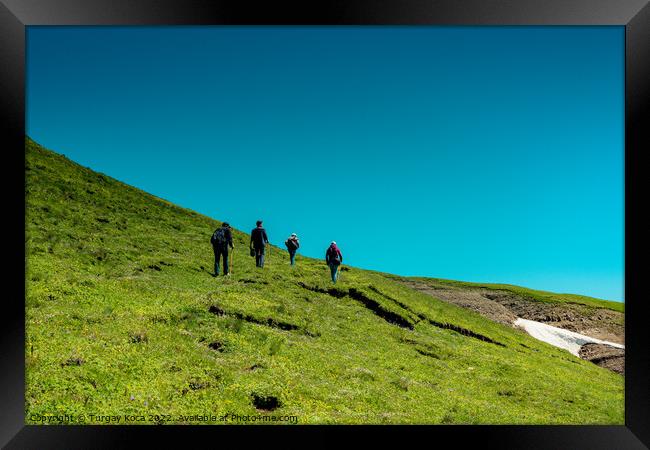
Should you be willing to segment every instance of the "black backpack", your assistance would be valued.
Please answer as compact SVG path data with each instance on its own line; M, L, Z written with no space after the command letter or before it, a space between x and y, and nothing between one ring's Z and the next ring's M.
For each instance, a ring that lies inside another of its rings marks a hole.
M226 233L226 229L222 227L223 228L218 228L213 234L211 238L211 242L213 246L218 246L222 247L226 245L227 244Z
M298 248L294 240L290 239L287 239L285 242L287 249L291 251L296 249Z

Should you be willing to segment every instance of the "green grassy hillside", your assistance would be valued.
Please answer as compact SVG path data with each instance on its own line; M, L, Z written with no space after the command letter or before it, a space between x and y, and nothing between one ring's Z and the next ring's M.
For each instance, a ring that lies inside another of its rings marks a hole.
M189 416L199 414L296 415L299 423L424 423L521 424L540 423L623 424L623 377L534 339L520 331L490 321L474 313L417 292L381 274L352 268L342 273L342 281L333 287L324 262L298 256L296 268L289 267L287 253L274 247L264 270L257 269L247 250L248 235L236 232L233 277L211 277L213 258L209 237L219 222L173 204L85 168L28 140L26 147L26 415L28 423L39 423L38 417L53 414L85 415L88 423L90 414L141 415L146 422L193 423Z

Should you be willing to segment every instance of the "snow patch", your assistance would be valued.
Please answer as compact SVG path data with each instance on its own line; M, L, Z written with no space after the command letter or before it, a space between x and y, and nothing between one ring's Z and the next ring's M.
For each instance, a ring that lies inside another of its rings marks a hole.
M623 349L626 347L623 345L601 340L574 332L535 321L519 318L514 321L514 325L524 329L528 334L537 339L568 351L574 355L579 357L579 351L582 346L589 343L601 344Z

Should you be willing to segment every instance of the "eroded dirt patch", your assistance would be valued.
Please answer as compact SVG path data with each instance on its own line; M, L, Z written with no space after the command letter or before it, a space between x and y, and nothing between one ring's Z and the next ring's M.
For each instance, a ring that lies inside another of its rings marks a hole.
M301 328L297 325L293 324L287 322L279 321L273 318L258 318L253 316L240 313L237 312L232 314L235 317L250 323L254 323L270 327L275 328L281 329L287 331L298 330Z
M346 290L340 289L333 287L327 289L316 286L311 286L306 284L302 282L299 282L298 285L303 288L309 290L313 292L322 293L329 295L336 298L342 298L349 294Z
M416 351L420 354L424 356L430 357L436 359L440 359L440 356L437 354L429 350L421 348L415 348Z
M187 387L184 387L181 392L182 395L185 395L191 391L196 391L209 388L212 385L207 381L196 378L192 378L188 383Z
M250 394L252 398L252 402L256 409L264 411L272 411L280 407L281 403L276 396L268 395L262 395L255 393Z
M592 362L600 366L621 374L624 374L625 370L625 350L601 344L585 344L580 349L579 354L581 358Z
M268 281L262 280L256 280L248 278L243 278L238 280L239 282L247 284L259 284L268 285L269 283Z
M459 326L453 324L436 321L414 311L407 305L392 297L383 293L371 284L368 288L372 291L395 304L418 319L419 320L412 320L386 308L377 301L371 298L360 290L355 288L350 288L346 290L335 288L326 289L314 286L310 286L300 282L299 285L304 288L313 291L327 294L337 298L342 298L347 296L361 303L375 314L390 323L408 329L414 329L414 325L421 321L425 321L430 324L438 328L456 331L462 335L504 347L506 346L488 337Z
M624 314L620 312L577 304L565 303L546 303L522 297L508 291L468 287L459 288L455 287L436 287L420 282L409 280L402 282L412 288L432 296L440 300L477 312L490 320L512 326L517 317L544 323L610 342L624 344Z
M573 303L547 303L523 297L506 290L495 290L478 287L460 287L438 286L412 280L400 280L403 284L438 299L476 312L493 321L511 326L518 317L551 325L598 339L620 344L624 344L624 314L620 312ZM586 344L580 351L580 357L619 373L624 373L624 350L601 344Z
M349 288L349 295L351 298L360 302L368 309L383 319L390 323L404 328L413 329L413 325L409 320L394 312L385 309L380 303L364 294L360 291L354 288Z
M471 330L453 324L438 322L430 319L426 319L430 324L443 329L447 329L455 331L462 335L470 337L486 342L500 346L505 348L505 345L490 338L486 336L476 333Z
M439 299L476 312L489 319L502 324L510 325L516 320L517 316L505 306L495 301L488 298L479 291L463 291L455 289L431 289L424 285L409 282L409 286Z
M223 343L216 341L209 344L208 343L208 347L213 350L221 353L225 351L225 347Z
M506 291L498 291L482 290L481 293L485 298L505 307L518 317L545 323L599 339L621 344L624 344L624 313L601 308L596 308L578 304L566 303L546 303L527 299Z
M211 313L220 316L225 316L226 314L225 310L216 305L212 305L211 307L210 305L209 312Z
M405 304L390 296L382 292L372 285L370 289L388 299L394 302L404 309L418 317L419 319L427 322L432 325L442 329L447 329L455 331L465 336L475 338L479 340L497 345L505 348L505 345L488 337L459 326L453 324L436 321L427 317L423 314L415 312Z
M389 310L385 308L377 301L369 297L361 291L355 288L345 289L341 289L333 287L327 289L316 286L311 286L299 281L298 285L305 289L315 292L326 294L338 299L348 296L354 300L358 301L365 307L389 323L405 328L413 329L413 322L395 312Z
M216 304L209 307L209 312L218 316L231 316L247 322L287 331L298 331L310 337L317 337L319 334L306 329L298 325L272 318L260 318L238 312L227 312Z
M70 366L80 366L85 363L85 359L78 357L71 357L65 361L60 363L61 367Z

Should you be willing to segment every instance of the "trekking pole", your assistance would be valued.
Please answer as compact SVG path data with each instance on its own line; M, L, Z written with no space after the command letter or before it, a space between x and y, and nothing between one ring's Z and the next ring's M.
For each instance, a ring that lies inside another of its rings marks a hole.
M234 248L231 248L231 254L230 261L229 274L231 275L233 270L234 262Z

